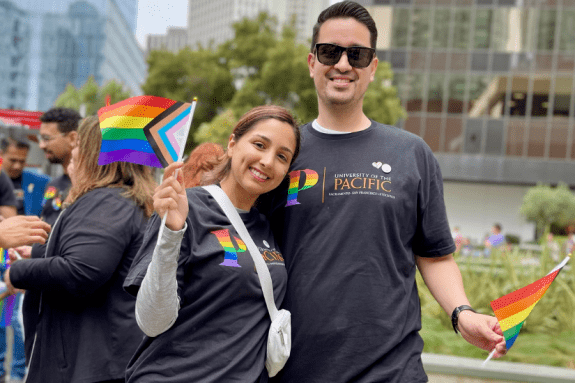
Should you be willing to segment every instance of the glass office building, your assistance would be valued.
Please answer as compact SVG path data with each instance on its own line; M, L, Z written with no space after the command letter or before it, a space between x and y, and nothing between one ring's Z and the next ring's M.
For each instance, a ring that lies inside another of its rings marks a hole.
M374 17L378 26L377 57L390 63L395 74L394 83L409 117L398 125L404 129L421 136L433 150L440 163L445 181L446 201L473 215L482 213L473 209L475 198L484 209L512 209L516 219L508 222L513 226L523 225L519 234L526 238L530 232L516 212L528 184L565 182L575 188L575 81L575 0L375 0L362 2ZM464 220L462 212L454 212L449 217L451 222ZM499 217L487 217L482 224L487 227Z
M143 54L136 41L135 34L137 11L137 0L9 0L0 2L0 24L3 32L0 38L0 51L9 52L9 57L2 56L0 60L0 78L7 80L0 83L0 108L39 110L48 110L69 83L80 88L91 75L101 85L112 79L123 84L134 95L141 94L141 85L145 79L147 70Z

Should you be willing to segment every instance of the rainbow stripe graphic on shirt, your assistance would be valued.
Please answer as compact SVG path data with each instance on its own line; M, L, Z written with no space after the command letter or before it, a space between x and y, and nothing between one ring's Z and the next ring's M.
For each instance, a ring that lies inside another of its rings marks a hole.
M53 186L50 186L46 191L43 198L44 200L44 202L49 199L54 198L57 192L57 188Z
M318 173L312 170L308 169L302 170L296 170L289 173L290 183L288 191L287 202L286 207L300 204L297 200L298 192L312 187L317 184L318 180ZM299 189L300 177L302 171L305 175L305 182L303 186Z
M10 326L13 313L13 309L15 301L15 295L7 295L0 303L0 310L1 314L0 317L0 327L5 327ZM8 250L0 248L0 263L5 266L6 269L10 266L7 263L9 259ZM0 293L4 293L5 291L0 291Z
M231 240L230 234L228 229L223 229L221 230L213 231L212 234L214 234L218 240L220 244L224 249L225 253L224 260L220 265L224 266L237 267L241 267L237 261L237 253L245 252L247 248L244 242L240 239L234 236L234 238L240 249L236 249Z

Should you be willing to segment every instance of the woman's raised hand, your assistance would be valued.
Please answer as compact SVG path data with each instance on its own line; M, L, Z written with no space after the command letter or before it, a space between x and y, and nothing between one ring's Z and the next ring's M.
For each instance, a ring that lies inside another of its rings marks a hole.
M166 226L173 231L178 231L183 228L189 211L188 201L184 184L184 179L182 170L183 162L177 162L169 165L165 170L162 183L156 188L153 197L154 209L162 219L167 210ZM179 169L176 176L173 175Z

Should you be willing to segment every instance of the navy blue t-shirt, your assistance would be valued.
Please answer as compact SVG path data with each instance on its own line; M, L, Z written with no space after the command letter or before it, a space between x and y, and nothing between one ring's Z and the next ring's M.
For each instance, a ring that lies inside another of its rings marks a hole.
M427 382L421 359L423 342L418 333L421 327L420 304L415 280L416 256L437 257L452 253L455 248L450 232L444 204L442 178L439 166L431 151L421 138L400 129L373 122L371 126L363 131L340 135L320 133L309 124L302 127L302 147L285 183L262 200L262 209L270 209L272 227L284 255L288 274L288 288L283 307L292 313L292 353L284 369L273 381L317 383L330 382Z
M0 206L16 206L16 201L13 190L13 185L10 179L6 173L0 170Z
M267 372L264 367L268 331L271 322L253 260L243 242L213 197L203 188L186 189L189 203L188 225L182 241L177 272L178 291L180 306L177 319L170 329L154 338L146 337L128 366L126 382L151 383L185 383L189 382L216 383L237 382L250 383L267 381ZM280 307L285 293L287 277L283 258L274 241L268 221L254 208L249 212L239 214L267 265L272 279L276 305ZM136 295L150 262L156 243L161 220L157 215L153 215L148 225L142 246L124 283L125 290Z
M71 186L71 181L68 175L64 174L49 182L44 193L43 204L41 215L42 220L51 225L55 223L62 209L62 204L66 197Z

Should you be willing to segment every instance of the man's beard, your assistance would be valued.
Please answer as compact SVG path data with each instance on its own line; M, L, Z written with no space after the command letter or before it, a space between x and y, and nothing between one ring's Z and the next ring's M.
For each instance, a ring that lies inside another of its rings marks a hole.
M48 161L52 164L63 164L65 159L57 157L53 156L53 157L48 158Z

